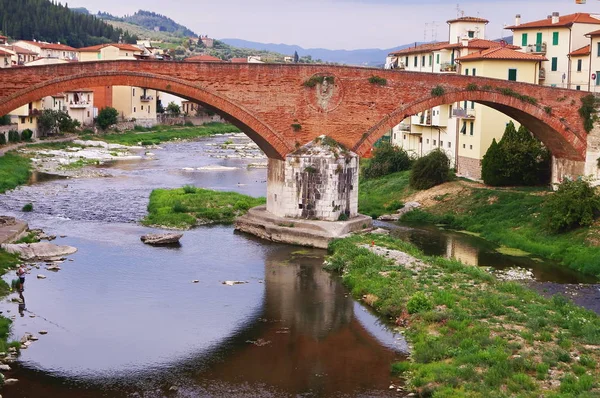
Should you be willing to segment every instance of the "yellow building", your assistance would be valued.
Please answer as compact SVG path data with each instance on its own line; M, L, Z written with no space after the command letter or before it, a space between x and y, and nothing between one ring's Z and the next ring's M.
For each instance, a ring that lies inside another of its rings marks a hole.
M33 102L26 104L16 109L9 114L11 117L11 122L17 124L19 133L20 132L26 129L31 129L34 133L34 138L38 137L38 122L37 117L42 113L43 107L42 100L38 100Z

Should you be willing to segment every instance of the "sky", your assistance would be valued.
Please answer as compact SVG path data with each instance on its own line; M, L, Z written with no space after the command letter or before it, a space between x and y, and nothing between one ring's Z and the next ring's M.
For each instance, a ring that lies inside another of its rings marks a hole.
M458 17L457 7L466 16L478 16L491 20L485 32L488 40L511 35L511 31L503 30L504 26L514 24L515 14L521 14L523 22L542 19L556 11L563 15L577 12L600 13L600 0L590 0L584 5L576 5L574 0L540 0L518 1L484 0L459 2L436 0L213 0L179 0L175 1L155 0L102 0L100 9L98 0L69 0L68 7L85 7L94 13L103 11L120 16L133 13L139 9L152 11L168 16L199 34L205 34L214 38L236 38L267 43L295 44L307 48L349 49L368 48L389 48L418 41L447 40L448 32L446 20Z

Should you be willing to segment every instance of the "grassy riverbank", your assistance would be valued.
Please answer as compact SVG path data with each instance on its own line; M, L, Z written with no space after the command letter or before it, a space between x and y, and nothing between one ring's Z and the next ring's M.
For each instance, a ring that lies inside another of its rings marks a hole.
M163 142L178 140L187 140L202 137L241 131L233 125L215 122L199 126L182 127L176 126L156 126L150 129L137 128L137 130L124 133L117 133L98 135L86 135L82 136L83 139L102 140L110 143L114 143L131 146L140 145L157 145Z
M243 215L251 208L266 203L265 198L256 198L234 192L224 192L186 186L178 189L156 189L151 193L148 208L148 214L142 221L143 225L156 226L162 226L181 229L188 229L199 224L218 223L232 223L236 217Z
M414 192L409 186L409 171L402 171L377 178L369 179L361 178L359 184L359 213L367 215L376 218L384 214L393 213L402 206L403 202L407 196Z
M14 347L18 349L20 346L20 342L8 342L8 338L10 333L10 327L12 323L10 319L0 316L0 352L8 352L8 347ZM14 268L20 263L18 256L8 253L0 248L0 275L4 275L8 272L13 272ZM10 287L4 280L0 279L0 297L6 296L10 291Z
M331 256L328 260L327 268L342 272L344 282L351 290L354 297L359 298L382 314L406 326L406 336L411 346L411 361L393 364L392 370L406 378L409 387L424 396L455 397L498 397L519 396L528 397L551 396L555 397L598 396L600 375L600 316L571 304L561 297L546 299L535 292L517 283L499 281L482 269L439 257L426 257L408 243L376 235L365 235L334 241L330 246ZM373 242L378 246L408 253L422 261L422 265L398 265L387 257L382 257L359 245Z
M27 182L31 174L32 169L31 162L28 158L22 157L11 152L10 152L0 157L0 194L12 189Z

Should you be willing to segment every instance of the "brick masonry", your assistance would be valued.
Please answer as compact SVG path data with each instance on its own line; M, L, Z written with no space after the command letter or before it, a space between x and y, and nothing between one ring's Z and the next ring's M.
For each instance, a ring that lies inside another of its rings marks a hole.
M174 94L200 103L210 109L216 110L242 129L272 158L282 160L297 147L325 134L362 156L368 156L376 140L408 116L439 105L471 100L501 111L525 125L541 139L557 158L586 161L587 138L578 110L585 92L468 76L396 71L343 66L317 65L241 64L149 61L100 61L0 69L0 114L5 114L27 103L45 96L72 89L116 85L144 87ZM497 90L509 87L513 92L535 98L538 103L532 104ZM319 83L312 87L302 85L313 76L327 77L327 84ZM368 81L374 74L387 80L384 86L372 84ZM431 96L432 89L439 85L445 90L442 96ZM468 83L477 84L478 90L466 90Z
M475 180L481 180L481 160L477 159L466 157L459 156L458 161L458 167L457 174L464 177Z

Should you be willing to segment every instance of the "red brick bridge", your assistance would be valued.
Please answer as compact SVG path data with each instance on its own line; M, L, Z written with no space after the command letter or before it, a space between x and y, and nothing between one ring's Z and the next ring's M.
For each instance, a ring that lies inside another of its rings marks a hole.
M144 87L170 93L202 104L223 114L252 138L271 159L282 159L298 147L323 134L329 136L362 156L369 152L376 140L407 117L439 105L469 100L497 109L528 127L558 158L585 161L587 143L583 120L578 112L584 92L469 76L394 71L342 66L314 65L244 64L144 61L100 61L42 66L0 69L0 116L42 97L77 88L119 85ZM373 76L386 80L386 84L375 84Z

